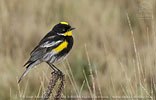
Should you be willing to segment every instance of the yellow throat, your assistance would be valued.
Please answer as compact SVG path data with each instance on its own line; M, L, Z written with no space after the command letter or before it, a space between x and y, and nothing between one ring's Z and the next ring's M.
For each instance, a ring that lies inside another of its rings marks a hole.
M65 32L64 35L65 36L72 36L72 31L67 31L69 32Z

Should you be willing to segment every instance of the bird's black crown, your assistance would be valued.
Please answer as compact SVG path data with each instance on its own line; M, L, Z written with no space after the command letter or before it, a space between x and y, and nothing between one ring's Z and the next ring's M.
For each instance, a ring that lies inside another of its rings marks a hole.
M70 26L71 25L66 22L60 22L59 24L55 25L53 29L51 30L54 31L57 33L61 33L59 34L64 33L65 33L74 29L76 28L73 28Z

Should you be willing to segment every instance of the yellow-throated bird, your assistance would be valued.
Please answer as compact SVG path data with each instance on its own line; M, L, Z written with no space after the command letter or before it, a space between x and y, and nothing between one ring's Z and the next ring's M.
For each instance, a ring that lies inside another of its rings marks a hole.
M20 78L18 82L19 83L22 79L30 70L30 69L39 64L43 62L46 62L54 71L58 71L62 72L59 69L54 66L54 64L59 62L61 61L67 56L73 45L73 43L72 30L76 28L72 28L67 22L60 22L59 24L55 25L53 29L48 33L45 36L34 49L31 53L30 56L31 56L27 62L26 62L24 66L26 66L26 70Z

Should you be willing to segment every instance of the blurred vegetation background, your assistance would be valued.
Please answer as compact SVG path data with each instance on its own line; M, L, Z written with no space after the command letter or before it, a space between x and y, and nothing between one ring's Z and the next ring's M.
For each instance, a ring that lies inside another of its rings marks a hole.
M18 86L17 80L25 70L23 64L28 60L30 52L46 33L50 31L54 25L62 21L67 21L77 29L73 32L74 38L74 46L67 59L62 64L56 65L66 74L66 83L63 95L68 96L72 95L98 96L148 96L153 100L156 92L156 49L156 30L155 26L156 18L155 20L156 12L156 0L0 0L0 100L23 100L20 96L28 99L31 96L41 96L49 81L51 70L45 63L39 65L30 72L22 81ZM52 96L55 95L55 91L54 91Z

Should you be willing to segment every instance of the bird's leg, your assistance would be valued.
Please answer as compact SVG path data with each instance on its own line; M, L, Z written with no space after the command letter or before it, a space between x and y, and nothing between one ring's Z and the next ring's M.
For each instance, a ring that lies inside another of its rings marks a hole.
M52 65L57 71L61 79L64 75L63 72L56 67L56 66L52 64Z
M54 71L55 72L57 72L61 78L65 75L61 72L63 71L61 71L54 65L47 62L48 64ZM53 72L52 72L52 73L53 73Z
M56 71L55 67L54 67L49 63L47 62L48 65L55 71Z

